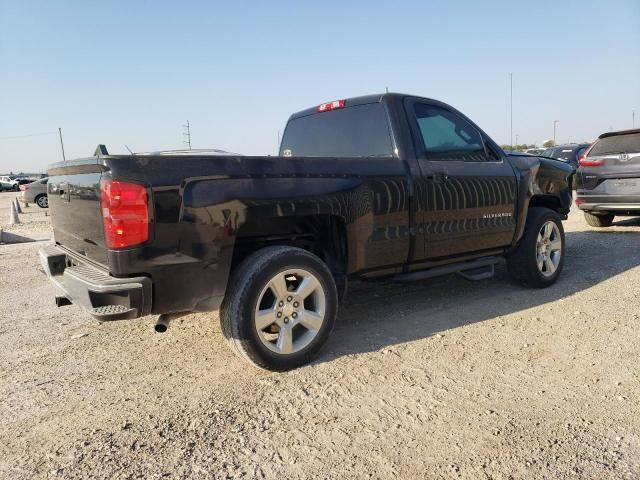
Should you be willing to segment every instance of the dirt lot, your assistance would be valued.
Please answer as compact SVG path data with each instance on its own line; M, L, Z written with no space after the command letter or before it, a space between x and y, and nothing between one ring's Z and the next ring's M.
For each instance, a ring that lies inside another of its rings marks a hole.
M640 478L640 220L623 220L604 230L591 230L577 211L566 223L568 246L565 270L558 285L540 292L511 286L502 267L494 279L472 284L454 275L413 284L353 284L337 328L314 364L286 374L271 374L253 369L231 353L220 332L217 314L196 314L176 321L165 335L153 333L152 318L99 325L74 306L55 309L52 289L39 267L37 251L43 242L0 246L0 477L9 479L56 478L521 478ZM46 219L41 212L20 215L24 222L32 215L35 223L12 228L43 237L50 236ZM6 220L9 194L0 194L0 223Z

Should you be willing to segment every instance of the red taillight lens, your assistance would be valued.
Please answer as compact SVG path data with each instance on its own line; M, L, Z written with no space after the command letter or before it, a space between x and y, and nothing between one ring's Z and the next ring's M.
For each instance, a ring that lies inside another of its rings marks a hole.
M576 198L575 202L577 205L586 203L586 200L581 198Z
M26 191L28 189L27 185L20 185L19 188L22 191Z
M144 186L137 184L108 179L101 182L101 190L102 212L106 246L113 248L123 248L143 243L148 240L148 231L149 219L147 201L147 193Z
M590 167L599 166L603 165L604 161L603 159L594 159L596 160L587 159L585 155L581 155L578 160L579 165L581 166Z
M315 109L318 113L344 108L346 104L346 100L335 100L335 101L324 103L320 105Z

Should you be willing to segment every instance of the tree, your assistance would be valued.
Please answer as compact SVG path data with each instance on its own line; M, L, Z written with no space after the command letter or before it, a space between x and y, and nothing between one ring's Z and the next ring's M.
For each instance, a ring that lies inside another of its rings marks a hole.
M543 143L543 147L548 148L553 147L554 145L554 141L552 140L548 140Z

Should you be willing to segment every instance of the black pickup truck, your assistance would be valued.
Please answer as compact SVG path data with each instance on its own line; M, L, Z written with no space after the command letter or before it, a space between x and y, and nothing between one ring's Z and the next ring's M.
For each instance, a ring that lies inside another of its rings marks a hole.
M512 278L529 287L547 287L555 282L563 267L565 242L561 220L569 213L574 170L566 164L545 158L507 155L479 127L457 110L439 101L407 95L389 93L328 102L292 115L284 132L279 156L245 156L198 153L181 155L155 154L110 155L102 145L93 157L54 164L49 168L48 190L55 244L40 250L43 267L59 290L57 304L79 303L99 320L127 319L152 314L161 315L155 329L164 330L168 319L186 312L219 310L223 334L240 355L257 366L281 371L303 364L320 349L334 326L340 301L350 278L412 280L455 272L473 280L490 276L496 263L505 258Z

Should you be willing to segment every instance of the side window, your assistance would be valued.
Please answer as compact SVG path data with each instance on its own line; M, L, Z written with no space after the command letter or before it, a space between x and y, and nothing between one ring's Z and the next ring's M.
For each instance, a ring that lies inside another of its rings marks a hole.
M426 151L426 159L433 160L486 161L487 157L481 136L471 124L459 116L448 110L435 106L424 104L415 104L415 110L416 120L422 136Z

